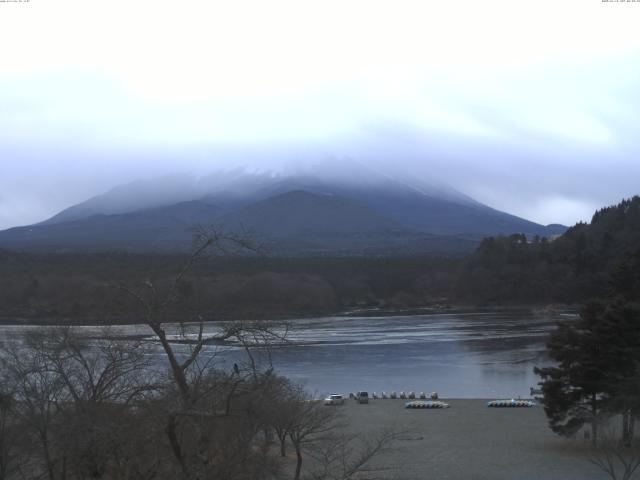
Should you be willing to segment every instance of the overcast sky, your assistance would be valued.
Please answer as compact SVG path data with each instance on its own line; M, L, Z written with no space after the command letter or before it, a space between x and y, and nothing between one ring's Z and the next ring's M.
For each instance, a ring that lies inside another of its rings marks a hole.
M0 228L33 223L120 183L174 171L206 172L239 164L258 169L282 168L300 162L353 159L380 169L444 181L482 202L544 224L588 220L595 209L640 192L640 2L616 3L598 0L472 1L263 1L32 0L0 3Z

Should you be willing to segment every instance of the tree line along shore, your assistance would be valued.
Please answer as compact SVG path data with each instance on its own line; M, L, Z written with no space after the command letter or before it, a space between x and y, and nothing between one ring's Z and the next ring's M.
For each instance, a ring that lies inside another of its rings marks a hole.
M640 288L640 198L635 197L595 213L590 224L579 223L554 240L517 234L484 239L476 251L467 258L389 257L271 257L259 254L236 256L212 256L200 262L181 280L180 293L186 304L196 304L207 320L238 318L264 319L329 314L357 309L405 310L452 305L472 306L578 304L608 295L614 278L622 279L631 290ZM151 280L158 284L171 282L174 273L188 256L114 252L97 254L63 253L45 254L0 250L0 318L62 323L136 323L128 303L113 285ZM181 320L178 309L175 320Z

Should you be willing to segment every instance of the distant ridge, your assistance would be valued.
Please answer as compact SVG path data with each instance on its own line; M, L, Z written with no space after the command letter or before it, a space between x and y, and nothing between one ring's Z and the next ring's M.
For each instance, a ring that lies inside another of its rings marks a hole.
M64 210L41 224L0 231L0 247L19 250L68 251L78 250L89 251L119 250L130 251L182 251L190 247L192 227L197 224L214 224L229 230L248 229L272 248L272 252L282 255L336 254L363 255L407 254L458 255L471 252L483 236L517 233L552 237L567 230L561 225L544 226L488 207L446 185L433 185L415 180L406 181L388 176L354 163L347 163L339 176L318 171L292 175L265 173L249 173L240 169L201 178L182 176L132 182Z

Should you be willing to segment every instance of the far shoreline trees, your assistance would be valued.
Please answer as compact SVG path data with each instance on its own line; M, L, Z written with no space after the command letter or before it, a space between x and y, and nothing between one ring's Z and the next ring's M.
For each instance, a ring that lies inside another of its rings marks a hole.
M551 303L584 304L595 298L604 298L610 295L614 275L625 276L626 289L638 289L640 285L638 278L633 276L640 266L640 196L635 196L616 205L604 208L595 213L590 224L578 223L559 237L550 241L527 239L518 234L502 237L491 237L484 239L478 249L463 264L454 289L454 298L461 302L470 302L478 304L504 304Z
M192 283L183 285L202 300L203 311L216 311L215 319L245 318L258 320L323 315L351 310L376 309L392 311L452 305L482 306L505 305L545 305L550 303L579 304L608 295L613 276L620 275L631 290L640 288L640 282L634 272L640 271L640 196L596 212L590 224L578 224L556 239L525 237L520 233L509 236L485 238L475 253L466 258L398 257L225 257L216 259L215 267L206 260L194 266ZM124 252L43 254L0 251L0 321L44 323L107 324L131 323L136 320L126 315L133 306L106 287L108 280L115 278L134 283L146 280L152 271L154 283L170 282L175 271L188 257L182 255L132 254ZM205 321L214 320L211 315L203 315Z

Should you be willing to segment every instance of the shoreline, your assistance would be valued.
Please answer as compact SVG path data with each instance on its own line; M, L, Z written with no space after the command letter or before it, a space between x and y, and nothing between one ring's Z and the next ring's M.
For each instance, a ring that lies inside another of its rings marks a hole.
M452 314L469 313L514 312L521 312L525 311L542 315L577 314L579 310L579 305L571 304L531 304L497 305L473 305L455 304L444 306L436 306L426 305L421 307L401 308L385 308L381 307L367 308L357 308L329 313L297 314L273 316L267 318L253 317L243 317L242 320L253 321L268 321L281 322L301 320L329 318L360 318L365 317L378 318ZM85 319L78 321L71 321L67 319L53 319L49 321L42 319L37 319L15 316L0 316L0 326L44 326L113 327L139 325L143 325L144 323L132 321L126 322L118 320L111 322L98 322ZM219 319L205 319L204 324L215 324L235 321L239 318L223 318ZM179 324L179 321L164 322L170 324ZM184 322L184 324L194 324L197 322Z

